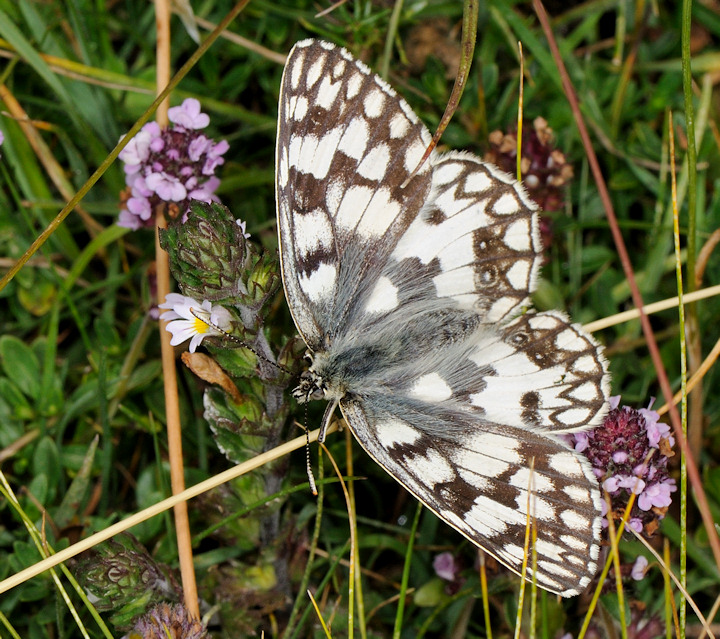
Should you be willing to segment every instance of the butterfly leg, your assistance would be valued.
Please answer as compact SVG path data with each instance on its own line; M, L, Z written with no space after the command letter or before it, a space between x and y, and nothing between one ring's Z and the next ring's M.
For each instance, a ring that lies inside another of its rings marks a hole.
M333 415L339 403L339 400L332 400L327 406L325 412L323 416L319 434L318 438L318 442L322 444L325 440L328 428Z

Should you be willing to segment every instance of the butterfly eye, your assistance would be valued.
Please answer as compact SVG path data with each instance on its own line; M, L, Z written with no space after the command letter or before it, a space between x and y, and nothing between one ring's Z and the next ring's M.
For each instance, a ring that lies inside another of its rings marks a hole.
M307 349L303 357L308 363L308 364L312 364L313 360L313 356L311 351Z
M310 398L314 400L319 400L325 398L325 387L323 383L318 386L316 386L310 395Z
M300 377L300 383L292 392L293 396L302 403L313 400L325 399L327 387L322 378L318 376L315 372L309 370L302 373Z

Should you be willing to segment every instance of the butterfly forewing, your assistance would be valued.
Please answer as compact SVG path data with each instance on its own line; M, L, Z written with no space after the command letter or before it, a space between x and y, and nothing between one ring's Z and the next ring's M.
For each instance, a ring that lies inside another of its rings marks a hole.
M521 185L495 167L465 153L432 154L414 179L405 184L431 137L406 103L383 81L344 50L322 41L299 42L288 58L280 94L277 158L277 211L284 287L295 323L315 357L308 376L295 396L304 399L318 391L339 404L357 440L380 465L446 522L521 575L526 524L532 519L538 533L536 578L543 588L568 596L580 592L594 576L599 549L600 496L596 480L583 457L566 446L559 434L596 425L603 416L608 384L605 361L596 342L560 313L527 311L542 258L537 209Z
M425 202L430 188L430 166L426 162L407 189L400 188L418 164L431 138L408 105L389 86L344 50L322 42L307 40L296 44L287 60L280 92L276 166L277 211L285 292L298 329L313 350L321 346L326 335L344 331L349 306L357 298L356 289L381 276L376 265L383 262Z

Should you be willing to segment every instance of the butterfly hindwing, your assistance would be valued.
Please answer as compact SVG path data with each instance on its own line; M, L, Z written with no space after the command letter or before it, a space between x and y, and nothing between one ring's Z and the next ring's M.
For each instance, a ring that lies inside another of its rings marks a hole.
M571 432L598 425L603 417L609 389L606 371L607 363L600 351L597 342L577 325L571 324L562 313L552 311L540 313L529 311L500 328L498 340L481 340L468 357L482 369L482 386L470 394L470 404L481 409L486 417L499 423L521 424L527 429L536 431Z
M578 594L586 587L597 569L600 495L589 465L559 440L487 422L473 424L460 419L448 423L446 432L425 432L416 427L418 412L410 422L404 414L393 414L387 410L367 409L368 402L349 399L340 402L343 414L355 436L371 457L438 516L512 570L521 576L527 526L529 521L536 527L538 560L534 573L539 585L566 597ZM530 561L524 576L533 579L533 568Z

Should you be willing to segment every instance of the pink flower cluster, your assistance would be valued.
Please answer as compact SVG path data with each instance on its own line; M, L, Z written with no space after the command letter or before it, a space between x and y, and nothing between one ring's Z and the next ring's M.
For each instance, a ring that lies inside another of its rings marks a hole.
M186 215L191 199L206 202L217 200L215 193L220 180L214 175L216 168L224 163L223 154L230 148L226 140L215 142L198 131L209 124L209 116L201 112L199 100L188 98L180 106L169 108L168 115L171 125L163 129L155 122L148 122L128 144L118 156L125 163L126 183L130 189L130 195L120 213L118 222L120 226L135 229L154 226L154 210L161 202L174 203L177 208L174 212L180 216Z
M611 398L611 410L601 426L592 431L573 434L575 450L584 453L591 463L595 474L601 482L603 488L611 497L612 507L616 517L621 517L632 493L636 495L628 525L637 532L653 533L672 501L671 494L677 490L674 479L669 477L667 467L668 458L673 455L671 448L675 444L669 425L659 422L659 414L649 408L638 410L627 406L619 407L620 396ZM603 516L607 515L605 502L603 500Z

